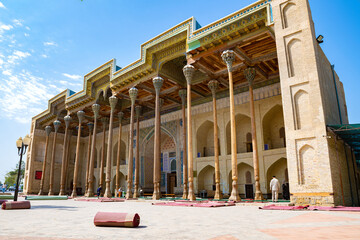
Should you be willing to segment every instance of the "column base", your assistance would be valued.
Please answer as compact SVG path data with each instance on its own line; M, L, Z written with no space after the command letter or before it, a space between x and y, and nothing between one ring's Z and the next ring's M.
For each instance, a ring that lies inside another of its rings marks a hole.
M75 192L74 189L71 195L71 198L76 198L77 196L76 190Z
M108 198L112 198L112 194L110 190L106 189L104 196L104 197Z
M230 195L229 200L234 201L240 201L241 199L238 192L237 187L237 182L235 181L234 180L232 184L232 188L231 197Z
M38 194L38 196L43 195L43 190L41 188Z
M138 198L139 196L138 189L138 185L136 182L134 185L134 189L133 198Z
M214 200L219 200L223 198L223 196L221 192L220 191L216 191L214 196Z
M254 200L264 200L262 192L260 191L261 192L257 192L256 191Z
M88 191L86 197L93 197L94 196L94 192L92 191Z
M187 199L188 194L187 189L188 188L184 187L183 194L182 198L185 199Z
M66 195L64 190L60 190L59 196L65 196Z
M53 190L49 190L48 196L51 196L55 194L51 191Z
M159 185L159 183L154 183L154 190L152 198L154 200L159 200L161 197Z

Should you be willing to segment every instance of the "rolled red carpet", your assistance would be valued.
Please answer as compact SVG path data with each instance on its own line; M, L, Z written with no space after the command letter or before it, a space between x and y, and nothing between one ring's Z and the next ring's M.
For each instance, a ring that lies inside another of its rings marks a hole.
M104 212L99 212L95 215L94 220L95 227L96 226L106 226L127 227L135 227L139 226L140 220L140 216L136 213L124 213Z
M17 209L30 209L31 207L30 201L15 201L17 202L13 201L7 201L9 202L4 202L2 205L2 209L6 210Z
M0 205L1 207L2 203L9 201L5 199L0 199Z

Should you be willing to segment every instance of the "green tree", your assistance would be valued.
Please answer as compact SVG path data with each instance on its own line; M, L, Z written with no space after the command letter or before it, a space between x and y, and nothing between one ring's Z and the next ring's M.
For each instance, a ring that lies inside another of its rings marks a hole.
M17 178L18 170L19 165L17 164L15 169L6 173L5 177L5 181L4 183L8 186L12 186L17 183L16 182ZM22 180L24 176L25 170L25 164L22 160L21 167L19 183L21 183Z

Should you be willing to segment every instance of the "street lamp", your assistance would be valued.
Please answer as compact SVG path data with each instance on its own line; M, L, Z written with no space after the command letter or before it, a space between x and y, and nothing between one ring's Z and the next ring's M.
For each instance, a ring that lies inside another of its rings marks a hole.
M14 201L17 201L19 184L20 174L21 176L21 167L22 157L26 152L27 148L30 143L31 138L30 138L28 134L22 140L21 136L16 142L16 145L18 149L18 154L20 157L19 165L18 169L18 173L16 185L14 196Z

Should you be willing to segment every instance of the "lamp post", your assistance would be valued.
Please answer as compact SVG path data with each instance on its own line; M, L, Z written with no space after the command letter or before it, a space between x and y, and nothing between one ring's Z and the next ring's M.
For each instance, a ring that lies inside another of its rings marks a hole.
M14 201L17 201L19 184L19 181L21 173L21 167L22 157L26 152L26 151L31 139L29 136L30 135L26 135L23 140L21 137L16 141L16 145L18 149L18 154L20 157L20 159L18 169L18 173L16 185L14 196Z

